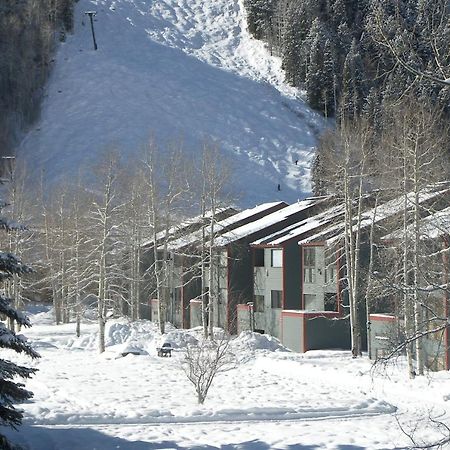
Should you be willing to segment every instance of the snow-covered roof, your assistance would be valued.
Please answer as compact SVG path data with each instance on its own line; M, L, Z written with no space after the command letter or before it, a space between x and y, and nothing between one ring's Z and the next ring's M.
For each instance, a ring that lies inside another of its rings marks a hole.
M191 227L196 225L201 226L204 219L210 219L213 211L207 211L203 216L199 215L189 218L178 224L169 228L167 235L173 237L183 232L183 230L189 229ZM235 208L229 207L223 207L216 210L217 215L227 214L227 213L231 214L237 211ZM156 234L156 240L157 242L165 238L167 232L161 231ZM144 242L143 245L144 247L153 245L154 241L153 238Z
M343 214L344 210L343 205L337 205L319 213L309 218L307 218L298 223L289 226L280 231L253 242L252 245L263 245L274 246L281 245L292 239L299 238L306 233L312 232L315 229L323 226L329 223L337 217Z
M266 216L256 221L247 224L224 234L215 240L215 245L219 247L224 246L260 231L270 227L285 220L314 205L324 201L324 198L315 199L315 198L303 200Z
M369 227L372 223L376 224L393 216L400 213L404 209L405 201L405 196L401 195L385 203L369 209L363 212L361 222L361 229ZM307 237L299 242L299 245L317 241L324 241L329 245L333 245L342 238L342 234L344 230L344 222L343 220L328 227L313 235ZM419 194L419 204L438 197L450 192L450 188L447 183L439 183L424 189ZM406 195L406 201L409 208L413 207L415 194L411 192ZM356 231L357 225L353 225L353 231Z
M446 208L429 215L420 221L420 231L421 239L433 239L450 234L450 207ZM399 229L383 237L382 240L394 240L403 238L404 233L403 229ZM414 224L409 224L406 231L407 235L412 234Z
M250 208L233 215L214 224L214 233L218 233L223 232L245 220L250 219L251 217L272 209L278 206L283 209L286 204L281 201L276 202L270 202L255 206L254 208ZM196 231L180 237L168 244L168 248L170 251L174 251L195 243L202 239L202 229ZM206 227L205 232L206 236L209 236L210 232L209 227Z

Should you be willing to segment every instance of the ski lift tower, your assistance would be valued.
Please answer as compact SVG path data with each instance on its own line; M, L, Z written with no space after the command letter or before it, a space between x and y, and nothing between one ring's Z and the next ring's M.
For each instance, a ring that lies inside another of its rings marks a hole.
M93 19L97 13L96 11L87 11L86 10L85 15L89 16L91 27L93 42L94 46L94 50L97 50L98 48L96 41L94 28Z

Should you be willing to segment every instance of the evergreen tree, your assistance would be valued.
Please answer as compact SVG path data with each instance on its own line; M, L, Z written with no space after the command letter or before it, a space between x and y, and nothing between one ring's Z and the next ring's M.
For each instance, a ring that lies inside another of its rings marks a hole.
M17 377L27 379L37 370L25 367L4 359L0 359L0 425L13 427L15 430L21 423L23 415L21 410L16 409L14 405L31 398L33 394L24 388L24 384L16 381ZM0 314L8 320L12 326L8 328L5 323L0 322L0 348L11 349L19 353L23 353L33 358L40 357L27 342L24 336L16 334L14 330L14 322L19 326L31 327L29 320L12 306L12 300L0 294ZM10 253L0 252L0 282L4 282L14 276L28 273L32 270L20 261L17 257ZM11 224L4 218L0 218L0 228L7 232L19 228L17 225ZM0 433L0 449L7 450L16 448Z
M354 38L349 52L344 63L342 87L341 108L340 110L341 118L346 119L353 119L359 117L362 110L364 96L364 86L363 81L365 78L364 69L361 56L359 52L359 46Z

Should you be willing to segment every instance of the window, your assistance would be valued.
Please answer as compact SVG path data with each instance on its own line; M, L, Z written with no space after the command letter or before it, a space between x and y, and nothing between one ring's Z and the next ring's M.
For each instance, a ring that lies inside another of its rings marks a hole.
M254 312L264 312L264 295L255 295L254 298Z
M324 293L324 309L325 311L336 312L338 311L337 296L335 293Z
M311 267L305 267L304 270L304 283L315 283L316 279L316 276L315 269Z
M334 266L330 266L325 269L325 284L327 284L332 283L336 281L336 271Z
M282 249L274 249L272 250L271 251L271 267L282 267Z
M316 261L316 257L315 259L316 254L315 247L304 247L303 251L304 261L304 265L307 266L313 266L314 268Z
M336 263L337 265L336 257L336 253L331 249L327 247L326 249L325 247L325 267L324 280L325 284L329 284L337 282L336 281Z
M281 309L282 307L282 291L272 290L271 293L271 308L274 309Z
M264 249L260 248L255 248L254 251L254 266L257 267L264 267Z
M313 294L304 294L304 309L307 310L315 310L322 309L317 307L317 296Z

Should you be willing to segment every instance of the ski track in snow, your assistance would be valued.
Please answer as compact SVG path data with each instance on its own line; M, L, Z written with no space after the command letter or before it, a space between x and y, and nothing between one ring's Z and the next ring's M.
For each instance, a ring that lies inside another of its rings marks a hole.
M81 0L76 4L74 33L60 46L51 78L46 89L40 122L24 137L19 153L24 156L30 172L38 178L44 168L45 178L50 182L73 178L97 161L106 149L117 148L125 154L137 153L152 135L163 146L175 140L181 141L188 152L195 154L205 139L212 138L220 144L224 159L230 160L235 174L233 185L243 207L270 200L295 201L309 192L309 167L317 137L326 122L311 111L299 96L297 90L285 84L280 59L270 56L264 44L252 38L246 30L241 0L160 0L148 1L126 0ZM83 12L88 10L98 11L94 23L99 50L94 52L89 22ZM281 193L275 188L279 182L282 187Z

